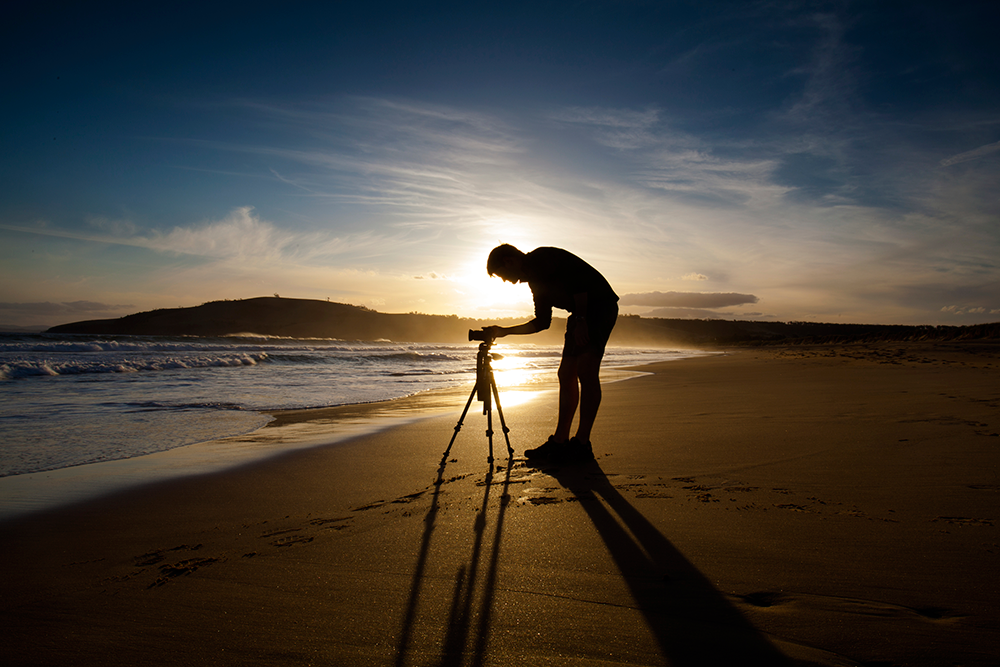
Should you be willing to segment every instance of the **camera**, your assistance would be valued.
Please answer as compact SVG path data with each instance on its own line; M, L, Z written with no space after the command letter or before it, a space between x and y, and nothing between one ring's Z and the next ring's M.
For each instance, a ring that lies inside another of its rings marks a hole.
M493 340L489 332L484 329L482 330L468 330L468 341L479 341L492 344Z

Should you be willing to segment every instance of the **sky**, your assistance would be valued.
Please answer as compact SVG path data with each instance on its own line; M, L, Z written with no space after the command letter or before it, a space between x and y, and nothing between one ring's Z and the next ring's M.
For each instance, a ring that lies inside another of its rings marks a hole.
M619 294L622 313L661 317L893 324L969 324L1000 321L1000 6L998 2L751 2L372 2L276 3L24 3L0 27L4 100L0 116L0 326L43 326L256 295L324 299L390 312L415 312L485 318L531 315L530 290L486 276L486 255L497 244L564 247L600 269Z

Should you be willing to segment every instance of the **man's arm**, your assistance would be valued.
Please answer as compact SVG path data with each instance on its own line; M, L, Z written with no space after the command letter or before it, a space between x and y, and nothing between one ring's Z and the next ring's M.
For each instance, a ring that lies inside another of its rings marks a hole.
M495 326L485 327L484 331L488 332L492 338L500 338L509 335L526 335L536 333L549 327L543 325L537 318L523 324L507 327Z
M508 327L495 326L483 328L493 337L497 338L509 335L527 335L548 329L551 325L552 317L552 307L545 298L540 298L533 288L535 315L533 319L522 324Z
M492 326L483 328L494 338L500 338L509 335L529 335L549 328L551 324L551 309L548 309L549 317L544 318L537 316L529 322L509 327ZM573 313L582 325L576 327L574 333L579 344L584 345L588 343L589 336L586 321L588 301L588 295L585 291L574 295L574 308Z

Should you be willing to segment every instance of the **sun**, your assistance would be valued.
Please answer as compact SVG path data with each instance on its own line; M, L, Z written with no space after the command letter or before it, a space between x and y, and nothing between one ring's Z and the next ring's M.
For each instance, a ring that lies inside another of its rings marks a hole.
M454 287L458 303L464 316L486 319L530 315L534 309L531 292L527 284L511 284L496 276L491 277L486 274L486 261L484 256L481 260L471 261L462 267L459 273L455 276Z
M512 284L504 281L498 277L488 277L483 270L483 275L471 279L465 282L462 287L476 307L485 317L506 317L532 312L532 300L530 290L526 284Z

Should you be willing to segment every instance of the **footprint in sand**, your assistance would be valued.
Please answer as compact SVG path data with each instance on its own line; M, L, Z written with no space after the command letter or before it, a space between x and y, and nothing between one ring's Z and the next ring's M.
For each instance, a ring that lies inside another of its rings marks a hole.
M962 517L956 517L940 516L933 520L935 522L942 521L963 527L974 526L993 526L994 524L993 520L989 519Z
M963 617L960 613L943 607L933 606L924 606L910 607L878 601L834 596L817 595L805 593L782 593L770 591L759 591L746 594L732 596L737 606L745 605L760 610L767 610L778 607L788 610L797 608L799 612L829 612L866 618L872 617L919 620L933 622L950 622Z
M317 518L310 521L310 525L317 526L324 529L341 530L348 528L351 524L351 518L347 517L341 518Z
M186 544L166 549L155 550L139 556L134 557L134 562L136 566L144 567L154 565L165 560L167 553L181 551L195 551L200 549L203 545L199 543L195 545L188 545Z
M273 541L270 544L277 547L287 547L299 544L306 544L311 542L315 539L312 537L301 535L292 535L294 536L283 537Z
M291 528L287 529L279 529L265 532L260 535L260 539L264 539L290 533L300 532L300 529L296 528Z
M161 565L159 568L161 576L149 585L147 588L151 588L163 586L175 578L188 575L205 566L218 562L221 559L215 558L195 558L179 561L178 563Z
M554 497L548 496L537 496L533 497L529 497L525 501L534 505L553 504L563 502L562 500Z

